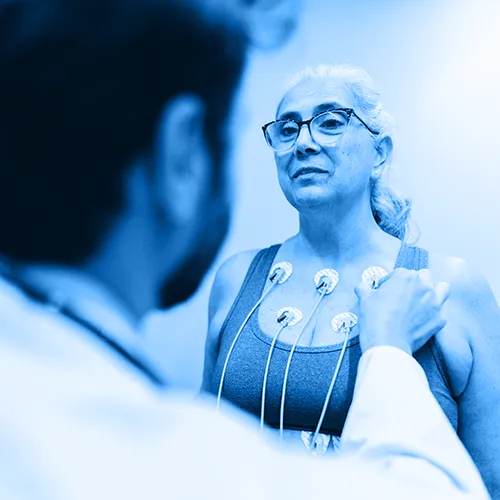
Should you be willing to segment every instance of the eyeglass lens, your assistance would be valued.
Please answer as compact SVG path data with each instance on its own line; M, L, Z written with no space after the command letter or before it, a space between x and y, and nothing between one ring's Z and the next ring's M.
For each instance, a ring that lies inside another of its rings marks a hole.
M331 145L335 143L345 130L348 122L348 116L345 112L337 111L328 111L317 116L310 122L310 132L314 141L322 145ZM277 151L283 151L293 147L300 133L300 129L298 124L290 119L286 121L277 121L268 126L266 130L266 138L270 147Z

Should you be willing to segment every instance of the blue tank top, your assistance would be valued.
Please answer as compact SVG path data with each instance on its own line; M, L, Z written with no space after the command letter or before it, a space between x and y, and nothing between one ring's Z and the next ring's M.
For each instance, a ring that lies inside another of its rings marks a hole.
M285 429L314 431L320 415L336 364L343 344L319 346L298 346L293 356L288 377L285 406L284 425ZM229 359L223 386L222 397L243 409L259 417L265 368L272 340L259 326L257 312L255 312L242 331ZM272 265L280 245L275 245L259 252L252 261L240 290L222 327L219 339L219 350L211 386L212 393L217 394L223 367L232 341L249 312L262 295ZM358 365L361 353L358 335L349 340L321 431L327 434L340 435L352 400ZM449 377L439 348L434 338L413 355L426 373L431 390L444 411L453 427L457 429L458 417L457 406L451 394ZM278 341L275 346L269 370L266 392L266 424L272 427L279 427L280 404L285 368L292 345ZM395 266L416 270L428 268L428 254L426 250L402 243Z

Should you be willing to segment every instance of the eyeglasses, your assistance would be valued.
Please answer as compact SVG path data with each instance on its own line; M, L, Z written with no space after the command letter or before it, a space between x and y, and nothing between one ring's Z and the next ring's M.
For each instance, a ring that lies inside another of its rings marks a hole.
M290 119L277 120L266 124L262 127L266 142L275 152L284 152L292 148L295 144L299 135L303 125L307 125L312 138L318 144L327 146L335 144L340 137L345 131L352 116L356 117L366 128L369 132L375 135L380 133L373 130L358 116L352 108L337 108L322 112L305 121Z

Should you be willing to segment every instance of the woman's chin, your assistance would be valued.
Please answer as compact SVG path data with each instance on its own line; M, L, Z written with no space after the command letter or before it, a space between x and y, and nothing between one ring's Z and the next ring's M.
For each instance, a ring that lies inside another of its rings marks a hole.
M287 198L291 205L298 210L309 209L322 206L331 202L332 196L332 192L327 192L323 186L308 185L294 190Z

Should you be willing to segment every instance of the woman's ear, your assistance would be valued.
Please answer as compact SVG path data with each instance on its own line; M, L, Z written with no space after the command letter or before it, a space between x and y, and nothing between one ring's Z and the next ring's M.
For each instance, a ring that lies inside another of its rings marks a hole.
M212 170L212 164L205 138L205 107L202 99L197 96L187 94L175 97L166 104L159 122L155 153L154 186L153 190L158 205L166 220L178 227L190 224L198 217L201 205L211 187Z
M389 136L385 136L377 143L375 148L376 152L375 160L374 164L372 168L372 178L376 178L380 177L388 164L392 156L393 148L393 144L392 140Z

